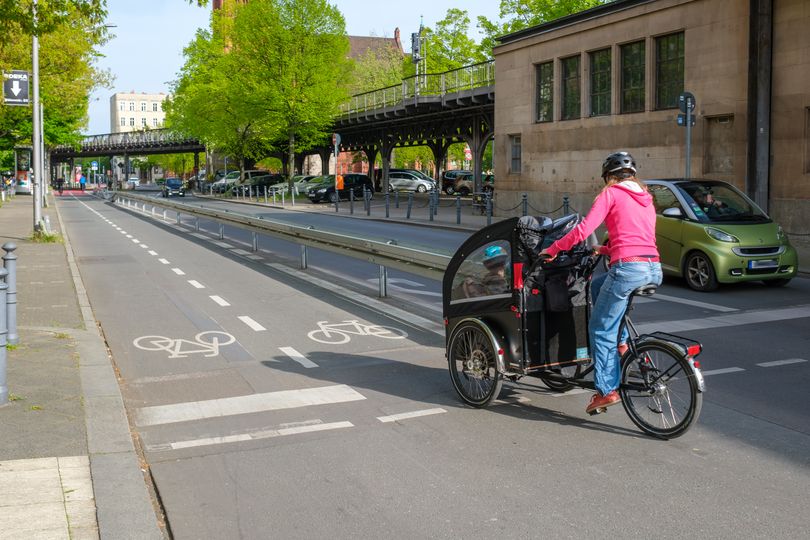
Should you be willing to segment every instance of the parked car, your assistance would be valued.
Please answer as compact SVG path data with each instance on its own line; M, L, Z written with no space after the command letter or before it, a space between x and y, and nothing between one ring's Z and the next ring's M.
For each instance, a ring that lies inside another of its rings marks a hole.
M226 174L220 179L212 183L211 186L213 193L217 193L221 194L229 191L239 180L241 175L239 171L231 171Z
M455 183L459 175L468 174L472 174L472 171L466 170L448 170L450 171L445 171L442 177L442 190L449 195L453 195L455 192Z
M453 192L465 196L469 195L475 191L474 176L472 173L459 175L453 188ZM494 188L494 175L482 175L482 192L492 191Z
M126 185L128 189L135 189L139 184L140 186L140 179L136 177L132 177L127 180Z
M237 170L236 172L236 180L231 187L232 193L242 195L247 193L248 187L254 185L257 178L264 177L271 175L267 170L246 170L242 176Z
M185 195L185 188L183 182L180 178L166 178L163 183L162 196L165 197L169 197L174 195L182 197L186 196Z
M728 183L714 180L671 179L645 181L653 197L656 214L656 240L664 273L684 278L689 287L698 291L713 291L721 284L758 280L770 286L784 286L797 274L798 266L797 254L781 227L743 193Z
M278 183L283 179L283 175L277 174L270 174L265 172L265 174L257 176L253 175L245 181L237 184L233 186L232 191L234 195L245 196L251 195L254 196L263 194L266 187L269 194L273 186Z
M293 186L296 194L306 194L308 189L313 184L313 180L321 177L308 175L304 176L293 176ZM268 187L268 190L277 193L289 193L289 184L286 178L281 175L281 179Z
M436 185L434 180L417 170L401 169L391 169L388 176L389 180L389 191L401 190L406 191L415 191L420 193L424 193L433 189Z
M373 185L371 180L366 174L350 173L343 175L344 183L344 188L336 193L335 186L335 175L329 175L324 182L308 189L308 196L311 202L316 203L326 201L333 203L337 201L338 197L342 200L346 200L350 198L350 193L354 193L355 199L362 199L364 190L368 190L373 197Z

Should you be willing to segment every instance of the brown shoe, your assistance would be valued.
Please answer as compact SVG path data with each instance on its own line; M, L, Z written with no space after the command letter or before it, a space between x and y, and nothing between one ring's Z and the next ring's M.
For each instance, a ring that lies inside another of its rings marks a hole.
M598 392L593 395L590 402L586 408L586 412L590 415L594 415L606 411L607 407L619 403L621 399L618 393L614 390L603 396Z

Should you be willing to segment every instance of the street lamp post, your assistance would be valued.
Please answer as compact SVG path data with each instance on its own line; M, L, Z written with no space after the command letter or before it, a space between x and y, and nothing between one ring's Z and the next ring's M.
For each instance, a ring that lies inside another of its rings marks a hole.
M32 53L33 105L33 165L34 173L32 181L33 193L33 210L34 230L39 232L42 219L41 197L42 161L42 151L41 147L42 129L40 111L39 80L39 48L37 30L37 6L38 0L33 0L32 7L33 20Z

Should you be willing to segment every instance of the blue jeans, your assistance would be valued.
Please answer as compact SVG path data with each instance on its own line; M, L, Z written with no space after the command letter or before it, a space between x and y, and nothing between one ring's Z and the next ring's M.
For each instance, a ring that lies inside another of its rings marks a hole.
M620 379L620 362L617 350L617 340L620 323L627 306L630 293L637 288L649 284L661 285L662 279L662 271L659 263L643 262L634 262L626 263L618 262L611 266L608 272L593 279L591 290L593 305L589 322L589 332L591 355L595 362L595 384L598 391L603 396L619 387ZM627 334L626 328L622 334L622 342L626 342Z

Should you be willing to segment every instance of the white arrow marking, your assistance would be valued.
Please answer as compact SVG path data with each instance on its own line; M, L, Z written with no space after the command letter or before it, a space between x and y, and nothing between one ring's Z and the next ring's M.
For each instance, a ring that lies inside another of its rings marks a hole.
M19 81L15 80L12 83L11 90L15 97L18 96L22 89L21 88L19 84Z

